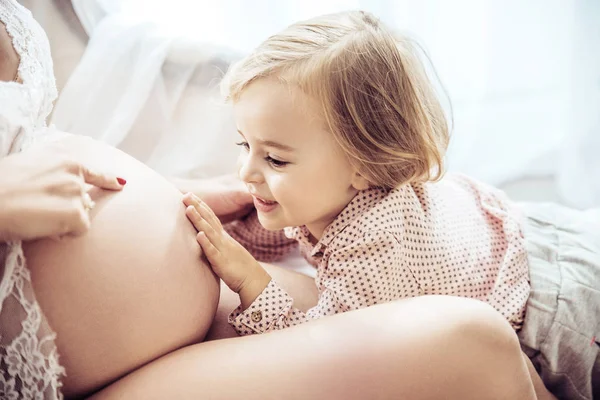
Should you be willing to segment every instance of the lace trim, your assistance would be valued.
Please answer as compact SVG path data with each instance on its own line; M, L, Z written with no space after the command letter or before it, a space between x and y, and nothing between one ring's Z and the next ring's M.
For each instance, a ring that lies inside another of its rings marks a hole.
M20 243L0 244L0 257L4 254L4 271L0 287L0 399L62 399L60 378L65 372L59 363L57 350L54 342L55 336L44 317L34 295L29 271L25 265L25 260Z
M45 126L47 117L52 110L53 102L57 98L57 93L49 44L44 31L35 21L29 10L25 9L13 0L0 0L0 19L5 25L8 33L12 40L14 49L20 57L20 61L17 74L25 90L24 95L28 96L31 104L31 126Z
M66 373L59 363L54 334L37 303L20 242L0 244L0 399L62 399L60 378ZM8 152L18 151L25 138L32 139L35 132L42 132L57 94L53 73L49 47L45 34L28 11L13 0L0 0L0 19L4 24L19 58L18 77L22 83L12 82L0 82L0 145L5 141ZM0 157L5 155L4 149L0 149Z

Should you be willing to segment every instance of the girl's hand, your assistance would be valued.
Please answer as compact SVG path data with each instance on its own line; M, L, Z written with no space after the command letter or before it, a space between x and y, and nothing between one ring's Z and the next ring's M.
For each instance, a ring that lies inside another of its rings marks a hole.
M126 180L95 171L78 162L59 146L53 145L33 148L24 152L10 155L0 159L0 241L19 240L30 240L46 237L81 234L87 231L90 225L89 211L94 205L87 191L86 184L112 190L121 190Z
M223 228L219 220L210 208L195 195L191 193L187 193L182 200L186 206L186 215L198 231L197 240L212 267L213 271L220 277L231 290L239 294L243 307L247 308L269 283L271 278L262 267L247 250L230 236Z

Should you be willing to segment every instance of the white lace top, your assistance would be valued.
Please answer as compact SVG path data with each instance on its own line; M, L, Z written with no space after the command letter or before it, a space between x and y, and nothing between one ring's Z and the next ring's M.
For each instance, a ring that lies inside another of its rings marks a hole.
M0 399L36 399L53 400L62 398L60 377L65 373L58 361L58 354L54 340L55 336L37 302L20 241L5 243L0 242ZM45 33L33 18L30 12L13 0L0 0L0 20L6 27L14 48L20 59L17 80L13 82L0 82L0 158L22 150L39 137L46 134L46 121L57 95L49 44Z
M37 24L28 10L21 6L14 0L0 0L0 17L13 41L13 45L20 58L20 63L18 69L19 82L0 82L0 157L21 150L37 134L43 132L46 125L46 120L52 109L53 103L57 96L53 67L48 40L42 28Z

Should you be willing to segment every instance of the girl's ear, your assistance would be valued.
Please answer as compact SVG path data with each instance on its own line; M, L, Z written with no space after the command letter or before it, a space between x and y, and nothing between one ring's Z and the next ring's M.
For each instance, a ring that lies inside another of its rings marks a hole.
M359 173L355 171L355 173L352 180L352 187L357 190L364 190L368 189L370 186L370 182Z

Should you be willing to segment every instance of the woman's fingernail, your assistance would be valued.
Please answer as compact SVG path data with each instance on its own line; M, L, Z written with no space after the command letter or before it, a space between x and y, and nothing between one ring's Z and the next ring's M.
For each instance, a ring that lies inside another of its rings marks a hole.
M119 177L117 177L117 180L119 184L123 186L124 185L128 182L123 178Z

